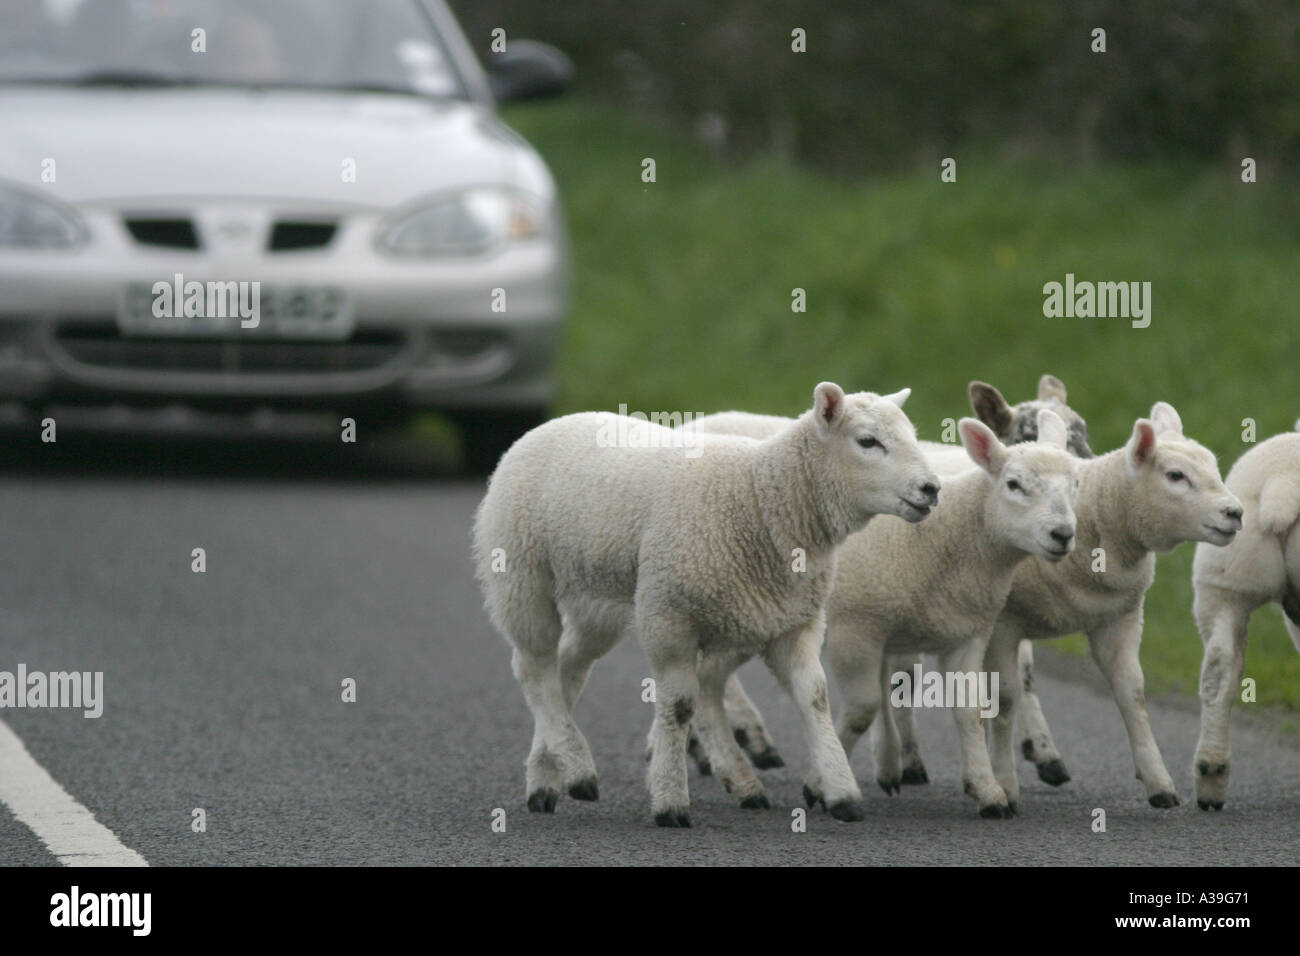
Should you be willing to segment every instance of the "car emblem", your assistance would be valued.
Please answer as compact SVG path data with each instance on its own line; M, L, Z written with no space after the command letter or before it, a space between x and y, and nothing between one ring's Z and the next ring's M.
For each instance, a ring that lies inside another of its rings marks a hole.
M223 220L216 224L215 231L218 238L224 241L235 243L248 241L252 236L254 228L252 223L245 220Z

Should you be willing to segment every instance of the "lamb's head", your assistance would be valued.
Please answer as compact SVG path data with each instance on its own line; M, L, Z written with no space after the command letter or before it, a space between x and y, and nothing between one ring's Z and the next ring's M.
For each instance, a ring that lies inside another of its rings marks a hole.
M1051 410L1042 409L1035 424L1038 441L1004 445L988 427L976 419L962 418L958 428L964 447L971 459L986 472L991 480L985 512L988 526L1003 542L1022 551L1054 561L1062 560L1074 549L1076 526L1075 507L1079 486L1078 460L1067 452L1068 435L1064 421Z
M1007 445L1038 439L1038 413L1045 408L1051 410L1065 423L1068 434L1068 452L1083 459L1096 457L1088 445L1086 421L1066 404L1067 392L1061 380L1050 374L1044 374L1039 381L1037 399L1024 401L1011 407L994 386L978 381L971 382L968 387L971 406L977 417L993 431Z
M1129 494L1139 535L1144 545L1152 551L1169 551L1182 541L1198 541L1220 546L1230 543L1242 526L1242 504L1223 484L1215 457L1208 449L1184 435L1180 417L1172 405L1160 401L1153 406L1149 419L1138 419L1124 451L1132 484Z
M926 517L938 500L939 480L926 462L916 438L915 428L901 409L911 389L883 396L868 392L845 394L836 384L823 381L814 391L814 406L811 412L817 438L824 446L846 496L861 515L892 514L917 523Z

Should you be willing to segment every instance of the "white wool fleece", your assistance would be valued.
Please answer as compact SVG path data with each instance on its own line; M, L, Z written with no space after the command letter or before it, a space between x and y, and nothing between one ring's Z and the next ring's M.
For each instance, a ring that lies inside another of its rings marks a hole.
M821 383L814 392L814 408L767 440L700 434L688 454L677 431L604 413L581 413L554 420L525 435L504 455L475 518L474 555L490 618L515 647L514 666L536 720L534 743L527 766L530 808L549 810L561 785L573 795L595 794L595 767L570 711L591 664L632 624L646 652L656 684L656 734L648 779L653 813L661 826L689 825L684 758L687 728L699 697L699 730L711 738L730 735L712 719L721 717L723 681L744 659L761 652L804 715L814 760L810 780L824 783L827 802L844 819L861 819L860 796L828 719L825 680L818 657L836 546L879 512L922 520L937 496L938 483L916 447L914 428L899 408L906 395L845 394L833 383ZM726 774L742 802L765 800L753 772L732 766L724 757L719 779ZM696 672L700 650L717 658L707 674ZM612 444L600 438L622 433L628 440Z

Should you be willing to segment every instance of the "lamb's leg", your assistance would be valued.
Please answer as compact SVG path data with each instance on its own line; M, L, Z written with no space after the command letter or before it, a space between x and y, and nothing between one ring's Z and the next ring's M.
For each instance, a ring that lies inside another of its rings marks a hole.
M586 740L572 719L562 690L557 652L543 653L516 647L512 659L513 671L523 690L534 719L533 745L526 765L527 806L533 812L553 812L561 787L578 788L584 799L594 799L595 781L594 763ZM580 787L590 785L593 796L588 797Z
M994 777L978 701L951 708L956 725L961 749L963 790L977 801L981 818L1005 818L1014 815L1004 790ZM978 673L982 670L989 636L986 634L962 643L942 656L942 668L945 672Z
M687 742L687 752L688 758L696 763L697 769L701 776L712 776L712 767L708 753L697 735L694 725L688 729ZM645 759L647 763L652 759L654 741L659 730L657 724L658 718L654 717L647 735L645 749Z
M1199 688L1201 701L1200 733L1193 763L1197 803L1201 810L1221 810L1226 799L1229 776L1229 723L1231 706L1239 691L1247 639L1247 622L1252 608L1237 595L1204 585L1197 590L1195 605L1198 626L1204 646Z
M985 668L990 675L996 674L998 678L998 713L991 719L990 736L990 755L995 778L1006 793L1008 804L1014 814L1017 808L1019 793L1015 753L1015 724L1023 689L1018 679L1018 647L1028 643L1020 641L1014 631L1000 630L996 628L986 653Z
M877 716L873 723L876 727L875 751L877 783L886 794L892 795L900 792L903 779L902 742L896 717L904 713L911 715L911 707L895 708L892 696L894 667L898 662L911 663L913 658L899 658L886 656L878 674L882 699Z
M711 776L713 771L708 751L702 743L694 723L688 731L687 744L687 754L689 759L695 762L698 773L702 776ZM653 722L647 737L645 755L647 761L651 760L653 752L653 743L657 730ZM700 664L702 664L704 655L700 654Z
M808 627L770 643L763 657L781 685L793 698L804 725L811 753L811 769L805 781L805 797L810 804L820 799L835 819L857 822L865 817L860 792L830 718L827 681L819 658L824 637L825 623L824 616Z
M726 790L737 798L743 809L767 809L770 805L762 785L731 731L723 704L724 686L736 668L746 659L746 655L711 653L701 655L699 677L699 702L693 724L717 778Z
M1151 730L1145 704L1144 679L1138 655L1142 625L1142 611L1141 607L1104 627L1088 633L1091 655L1108 681L1126 726L1133 754L1138 779L1144 784L1150 804L1158 808L1171 808L1179 803L1172 779L1166 768Z
M782 767L785 763L771 741L761 714L744 690L737 674L733 673L728 679L724 691L723 701L728 720L737 742L746 752L756 768L763 769Z
M880 674L883 651L880 641L859 638L852 628L842 625L832 625L833 634L830 642L829 661L843 699L841 712L837 722L837 735L846 757L850 757L859 740L870 729L881 706Z
M559 648L559 665L560 679L566 712L571 714L595 661L609 651L621 637L620 630L577 625L572 619L566 617ZM564 787L574 800L598 800L597 772L589 750L584 748L579 755L585 754L586 764L580 764L565 772Z
M1019 685L1022 689L1017 706L1017 716L1020 728L1021 749L1024 757L1035 764L1039 779L1054 786L1060 786L1071 779L1055 745L1034 686L1034 667L1032 641L1026 639L1020 641L1018 653L1018 671ZM1003 675L1003 680L1012 675Z
M566 618L559 651L559 661L561 680L567 707L572 711L586 683L594 663L610 651L623 635L620 629L575 624Z
M637 632L645 650L656 688L652 749L647 775L652 811L656 824L666 827L690 827L686 758L686 743L699 692L697 669L698 647L688 622L676 620L664 613L638 613Z
M901 781L902 785L919 785L928 783L928 775L920 754L912 708L892 708L892 722L897 730L901 748L902 772ZM923 654L891 657L888 667L890 674L901 672L914 674L916 665L923 665Z

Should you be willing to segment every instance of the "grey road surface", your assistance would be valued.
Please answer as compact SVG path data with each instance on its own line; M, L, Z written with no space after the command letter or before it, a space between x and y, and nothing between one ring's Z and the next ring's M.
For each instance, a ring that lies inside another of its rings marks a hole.
M1190 766L1197 731L1194 707L1153 700L1152 723L1184 805L1164 812L1144 801L1117 709L1099 687L1042 673L1040 693L1074 779L1059 790L1040 783L1023 763L1020 816L1010 821L982 820L958 784L956 744L946 712L922 712L918 723L933 782L891 798L876 788L867 746L853 756L866 799L866 821L847 825L812 811L803 834L791 831L806 755L795 712L759 664L742 671L789 765L763 774L774 809L742 812L713 779L691 774L693 830L655 828L643 784L643 743L652 711L640 698L645 658L629 640L598 664L576 713L599 767L601 800L591 805L563 799L553 816L525 811L523 769L532 723L509 669L507 647L483 615L466 552L471 518L483 484L449 475L434 462L385 460L382 449L325 442L184 443L169 439L120 440L60 434L58 446L14 448L0 486L0 669L104 671L106 701L101 719L53 710L0 711L40 764L123 842L155 865L590 864L1291 864L1300 858L1300 751L1262 723L1234 721L1233 788L1223 813L1202 813L1193 805ZM55 862L34 835L0 806L0 865ZM191 571L194 548L206 549L206 573ZM190 829L195 807L206 811L207 832ZM356 703L342 701L343 679L356 680ZM1094 808L1106 810L1106 832L1093 832ZM491 828L496 807L505 811L505 833Z

